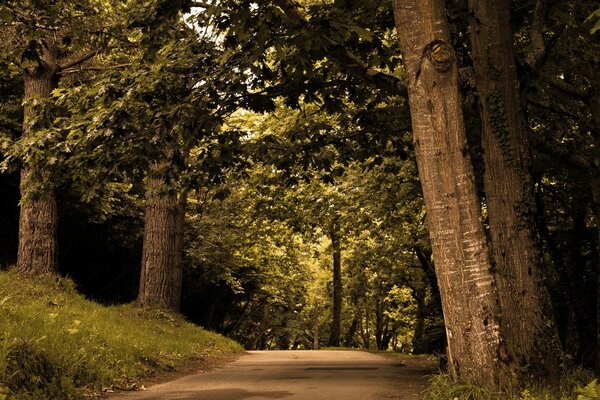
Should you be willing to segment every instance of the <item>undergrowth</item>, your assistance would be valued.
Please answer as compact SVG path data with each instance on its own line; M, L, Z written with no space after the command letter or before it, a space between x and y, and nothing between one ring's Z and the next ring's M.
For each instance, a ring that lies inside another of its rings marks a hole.
M87 300L77 293L72 282L66 278L48 282L19 279L14 272L0 272L0 400L78 399L106 389L130 389L135 387L136 381L160 371L172 370L188 361L240 351L238 344L221 336L204 330L185 321L180 317L160 310L142 311L129 305L106 307Z
M558 383L552 387L531 387L521 391L505 392L497 392L462 381L454 381L446 374L433 375L431 385L427 392L427 399L432 400L600 400L600 385L594 377L593 373L582 369L574 369L564 374Z

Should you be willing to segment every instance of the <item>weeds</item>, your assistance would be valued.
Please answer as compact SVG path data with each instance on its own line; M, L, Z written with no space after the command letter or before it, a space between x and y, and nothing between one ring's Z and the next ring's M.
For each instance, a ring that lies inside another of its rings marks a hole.
M600 385L593 377L592 373L584 369L576 368L565 373L559 382L554 387L531 387L521 391L513 391L495 392L464 381L454 381L446 374L440 374L432 377L432 383L427 393L428 399L433 400L600 400Z

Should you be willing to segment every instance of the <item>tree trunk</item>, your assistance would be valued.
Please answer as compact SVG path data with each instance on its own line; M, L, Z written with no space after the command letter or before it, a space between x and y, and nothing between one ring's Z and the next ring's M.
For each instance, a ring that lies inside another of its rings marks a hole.
M339 234L339 227L338 222L334 221L330 230L330 238L332 243L333 257L333 281L332 312L332 318L328 346L338 347L340 345L341 327L342 295L341 257L341 244Z
M146 199L142 262L142 268L137 303L143 307L156 307L178 312L180 304L181 294L182 265L181 260L184 209L185 202L179 200L175 189L169 187L163 175L166 163L153 163L150 168L146 183Z
M356 309L354 317L348 330L346 333L344 341L344 346L347 347L353 347L354 343L354 337L358 328L359 324L358 305L359 304L355 304Z
M476 191L474 174L467 147L455 54L451 46L449 30L443 0L393 0L395 21L403 56L407 79L416 157L427 213L427 220L443 310L448 342L448 370L450 374L484 386L510 386L517 371L512 369L500 334L499 305L482 223L480 204Z
M319 348L319 305L317 301L315 301L314 313L313 318L313 345L312 349L314 350L318 350Z
M38 166L26 162L21 172L21 205L19 223L19 237L17 261L17 272L24 276L48 276L58 274L57 215L57 205L55 192L53 187L41 188L34 188L41 183L48 186L50 177L48 171L40 171ZM58 79L52 67L42 64L37 68L25 71L23 75L25 94L23 137L31 135L36 125L42 123L39 109L51 95L52 91L57 87Z
M509 4L507 0L469 0L470 25L477 90L480 97L485 170L484 181L493 259L497 274L496 279L502 312L504 335L522 379L555 379L560 374L559 363L560 348L548 293L543 281L540 250L535 239L535 205L530 170L530 159L526 126L519 95L509 19Z
M375 306L375 336L376 346L378 350L383 350L383 343L385 319L384 310L384 301L382 297L382 292L381 283L379 282L378 289L376 293Z
M592 209L596 223L596 228L598 232L598 238L600 244L600 177L595 176L591 178L591 189L593 197L593 202ZM600 270L598 276L596 300L596 346L595 369L597 373L600 373Z
M366 296L365 297L365 320L364 325L363 327L362 320L361 318L361 336L363 340L363 345L367 350L370 349L370 316L368 300Z
M413 298L414 298L417 304L415 327L414 334L412 342L413 352L416 354L422 354L426 352L427 347L428 343L426 343L424 339L425 329L425 319L427 314L425 307L425 290L415 290Z
M600 246L600 172L594 169L590 174L590 184L593 202L592 209L598 233L598 242ZM594 128L594 145L597 147L600 143L600 137L598 136L600 131L600 91L596 90L590 97L589 104L592 116L592 121ZM596 343L595 366L596 373L600 375L600 261L598 264L598 273L596 293Z

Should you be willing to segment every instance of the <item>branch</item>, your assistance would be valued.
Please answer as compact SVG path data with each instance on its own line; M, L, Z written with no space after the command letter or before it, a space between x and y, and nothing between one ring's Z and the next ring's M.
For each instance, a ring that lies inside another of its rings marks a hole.
M548 74L540 74L541 78L548 84L552 87L568 95L577 99L582 100L588 102L590 93L589 89L584 89L574 86L559 78Z
M122 64L115 65L111 66L99 67L94 67L80 68L74 67L62 70L61 70L59 74L62 75L70 74L75 73L86 71L103 71L123 68L128 67L132 65L131 63L124 63Z
M535 70L544 56L546 51L545 47L543 34L544 12L544 0L537 0L536 3L531 26L530 35L531 48L526 57L526 62L529 64L531 68Z
M404 81L392 75L372 68L353 53L327 35L323 34L322 37L334 50L333 55L340 61L347 65L365 80L373 84L378 88L385 91L391 95L395 95L407 98L408 94L406 84ZM308 21L291 0L273 0L274 4L282 9L288 17L302 25L308 25Z
M60 71L65 70L76 66L92 58L98 54L100 53L101 49L96 49L80 56L80 57L66 63L59 65Z
M541 139L538 135L529 135L529 141L533 148L540 153L550 157L554 160L556 160L565 165L587 174L591 174L595 170L595 166L585 158L575 154L557 145L553 144L546 140Z
M557 114L565 116L574 120L578 126L586 129L594 135L598 135L598 128L590 123L582 116L576 114L570 111L560 108L553 104L548 104L535 100L531 98L527 98L527 103Z
M208 8L212 5L209 3L202 2L196 1L194 1L189 4L190 7Z

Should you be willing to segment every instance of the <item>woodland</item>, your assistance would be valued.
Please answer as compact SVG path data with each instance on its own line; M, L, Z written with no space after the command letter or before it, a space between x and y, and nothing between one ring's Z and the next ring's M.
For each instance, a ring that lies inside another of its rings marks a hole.
M316 349L327 345L442 356L449 376L493 388L555 382L565 370L578 367L600 372L600 35L600 8L595 0L402 0L366 2L351 0L83 0L2 0L0 12L0 268L13 270L23 279L71 278L84 296L105 305L129 303L182 314L188 321L236 340L247 349Z

